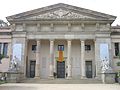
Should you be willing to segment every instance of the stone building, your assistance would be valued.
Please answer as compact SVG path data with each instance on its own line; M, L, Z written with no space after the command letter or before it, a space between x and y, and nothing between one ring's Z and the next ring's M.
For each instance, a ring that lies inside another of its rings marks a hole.
M10 16L7 17L8 22L10 23L11 27L10 29L4 30L0 28L0 44L6 42L8 43L8 51L7 55L8 57L3 59L1 64L0 65L0 71L7 71L11 60L13 60L15 56L16 56L19 61L20 61L21 65L20 71L24 73L24 76L30 78L34 78L34 77L43 79L44 78L54 78L55 75L57 79L58 78L63 78L67 79L76 78L92 78L99 77L99 73L101 72L101 59L105 59L106 58L108 59L111 66L115 72L119 70L120 70L120 66L116 66L119 61L119 60L118 56L120 48L120 26L116 26L112 27L111 24L115 21L116 17L114 16L98 12L82 8L65 4L60 3L53 5L33 10ZM103 51L102 46L105 46L105 49Z

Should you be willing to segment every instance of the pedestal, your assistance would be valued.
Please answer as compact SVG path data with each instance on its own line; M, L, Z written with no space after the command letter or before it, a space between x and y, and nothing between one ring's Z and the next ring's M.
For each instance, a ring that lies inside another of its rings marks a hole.
M102 81L102 83L111 84L115 83L115 73L111 70L106 70L105 72L101 73Z
M14 83L16 83L22 81L24 78L24 74L20 72L7 72L7 79L6 77L7 82Z

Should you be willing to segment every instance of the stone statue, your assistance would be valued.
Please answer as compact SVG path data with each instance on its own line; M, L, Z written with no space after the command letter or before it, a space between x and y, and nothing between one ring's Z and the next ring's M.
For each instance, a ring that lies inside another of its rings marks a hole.
M20 64L18 63L20 63L18 58L15 56L14 57L12 61L11 59L10 67L10 71L18 71L20 68Z
M105 56L105 59L101 61L101 69L103 73L107 70L111 68L110 65L109 61Z

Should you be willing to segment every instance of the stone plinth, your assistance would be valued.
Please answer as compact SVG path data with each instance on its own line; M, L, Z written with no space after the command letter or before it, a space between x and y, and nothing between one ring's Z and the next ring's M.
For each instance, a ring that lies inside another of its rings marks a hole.
M115 83L115 73L111 70L107 70L103 73L101 73L102 75L102 82L107 84L111 84Z
M14 83L19 82L24 79L24 74L20 72L7 72L7 79L6 77L7 82L9 82Z

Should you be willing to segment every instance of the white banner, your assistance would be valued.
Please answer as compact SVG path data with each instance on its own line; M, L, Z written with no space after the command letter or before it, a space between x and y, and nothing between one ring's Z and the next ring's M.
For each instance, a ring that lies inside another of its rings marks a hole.
M16 59L20 61L22 60L22 44L14 44L13 47L13 55L12 60L16 60Z
M100 44L100 59L103 60L107 60L105 59L109 60L109 51L108 44L107 43L104 43Z

